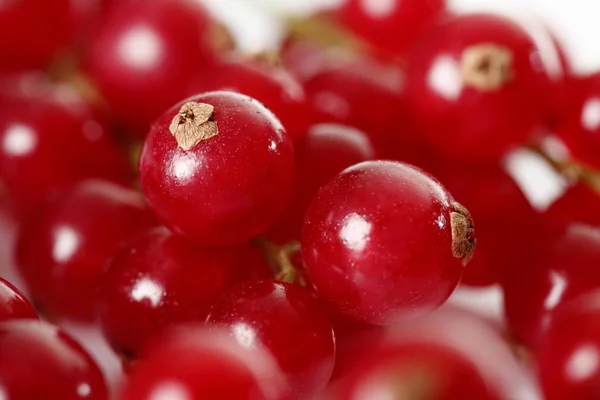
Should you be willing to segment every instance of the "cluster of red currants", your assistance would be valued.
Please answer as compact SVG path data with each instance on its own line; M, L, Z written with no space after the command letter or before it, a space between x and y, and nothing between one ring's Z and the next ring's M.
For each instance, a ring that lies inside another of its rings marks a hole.
M1 266L0 275L19 276L32 302L9 282L0 278L0 400L59 399L106 400L113 395L126 400L238 399L243 400L381 399L476 400L526 399L513 386L529 370L548 400L598 399L600 390L600 217L600 75L573 75L562 48L549 30L533 36L528 27L495 14L453 14L443 0L348 0L339 8L292 24L277 54L241 55L228 31L196 0L13 1L0 1L0 155L1 207L4 233L16 270ZM511 173L507 161L515 151L527 151L558 170L571 186L545 211L533 206ZM439 310L458 286L502 286L506 324L500 326ZM99 327L122 363L126 379L112 390L87 350L59 328L66 320L90 323ZM569 156L548 155L548 143L560 142Z

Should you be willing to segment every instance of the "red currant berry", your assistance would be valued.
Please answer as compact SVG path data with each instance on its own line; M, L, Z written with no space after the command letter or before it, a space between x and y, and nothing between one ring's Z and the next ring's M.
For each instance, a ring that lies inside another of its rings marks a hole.
M135 192L107 182L99 181L85 181L70 189L29 216L22 226L17 241L17 250L16 259L19 270L23 276L34 300L51 316L58 317L63 316L76 319L87 320L93 318L93 310L98 282L106 267L108 261L123 240L129 236L154 225L154 217L146 207L141 197Z
M595 168L600 168L600 159L598 155L600 151L600 73L583 78L571 79L567 88L569 101L564 108L560 123L556 131L576 159Z
M280 54L281 60L286 70L290 73L300 82L304 84L317 74L324 70L354 63L360 57L353 52L341 49L327 49L311 40L289 36L284 42Z
M71 33L70 15L72 5L70 0L58 0L50 2L41 2L37 0L22 0L18 1L1 2L0 7L0 53L2 57L0 64L0 70L30 69L46 66L52 59L57 51L62 49L69 41Z
M287 374L292 398L309 399L315 398L325 387L331 376L334 364L334 356L335 350L333 332L329 317L323 306L312 292L297 285L269 280L240 284L223 294L213 306L207 322L226 328L242 347L250 348L259 347L267 349L277 361L283 372Z
M101 178L124 184L132 184L133 172L124 153L110 136L106 126L102 120L97 118L92 111L82 103L61 103L36 97L14 99L0 107L0 176L16 208L26 213L43 197L56 191L62 187L87 178Z
M152 1L125 1L116 3L104 24L92 40L86 70L115 114L133 134L145 135L151 124L162 112L185 96L190 83L200 70L212 62L216 51L212 34L216 24L208 13L198 2L187 0L154 0Z
M261 277L269 277L271 272L258 250L246 245L234 248L199 248L163 228L156 228L130 239L114 256L100 286L98 308L99 317L104 333L116 352L130 358L137 356L147 340L168 326L189 321L204 321L212 303L224 289L236 283Z
M501 157L512 147L520 144L545 122L546 116L542 99L548 84L548 77L539 57L539 52L532 39L518 25L500 16L483 14L473 14L444 19L430 28L415 48L407 74L407 94L416 121L431 144L448 156L482 160Z
M204 76L200 77L199 82L194 88L194 93L199 93L216 90L225 90L234 91L255 98L276 115L292 138L299 137L305 135L311 121L304 91L301 85L283 68L265 66L256 61L246 61L230 59L223 61L213 67L209 80Z
M287 382L270 355L262 349L239 345L234 339L221 332L208 332L200 327L179 327L167 334L153 346L148 348L143 360L135 367L126 384L122 395L122 399L133 400L166 399L229 399L252 400L281 400Z
M379 48L396 54L403 55L412 47L414 39L439 15L445 12L446 6L446 0L423 1L419 0L390 0L386 1L374 0L347 0L340 10L339 15L340 20L353 31L360 35Z
M503 283L504 293L504 310L509 327L519 340L525 344L532 346L536 344L546 328L549 320L557 306L589 290L600 287L600 272L597 267L600 262L600 229L580 224L574 224L564 231L548 233L550 237L542 240L531 248L530 256L522 259L511 275L507 274Z
M326 69L317 74L305 84L305 89L315 122L334 122L358 128L367 134L375 147L378 157L387 158L400 142L414 140L408 135L413 133L408 123L402 92L403 84L400 73L395 84L390 84L390 78L378 72L380 68L355 67L351 65L341 67Z
M584 183L579 183L570 188L550 206L544 215L544 222L551 228L562 228L573 223L588 224L586 225L600 226L600 195L593 189Z
M581 399L594 399L598 394L598 387L600 383L600 365L598 361L600 350L600 310L598 306L598 292L594 292L563 305L557 309L547 330L538 343L535 352L541 382L546 400Z
M473 222L468 211L453 200L449 193L434 179L420 170L402 163L388 161L363 162L345 170L321 189L309 208L302 231L302 254L308 277L320 294L345 316L358 321L383 324L399 314L422 308L434 308L445 302L460 281L464 264L472 257L475 245Z
M284 207L292 189L294 166L292 143L280 122L255 99L232 92L211 92L190 98L176 105L163 114L150 131L143 148L140 163L140 179L145 196L157 214L167 226L199 243L209 245L226 245L242 243L265 231L274 223Z
M23 293L22 293L9 282L1 278L0 279L0 321L4 321L12 319L38 319L37 314L32 306Z
M399 343L382 345L372 350L368 356L357 360L355 368L339 385L339 390L332 398L336 400L355 400L381 398L448 400L452 399L477 400L494 400L499 399L488 386L484 378L473 363L464 355L453 349L439 344L422 342L423 343L401 342Z
M531 238L539 236L540 215L537 213L513 178L499 165L489 164L475 166L453 162L443 162L428 170L441 181L444 186L470 211L473 218L477 223L477 251L472 260L464 271L462 282L469 285L482 286L499 283L504 273L517 263L531 251L530 246Z
M281 243L299 239L303 220L310 203L320 188L344 169L360 162L374 159L375 153L369 139L365 134L356 129L336 124L319 124L311 127L305 137L299 138L294 142L294 146L296 165L296 176L294 189L292 197L278 224L268 232L267 237L272 240Z
M26 399L107 400L109 397L107 388L101 372L93 360L78 343L54 326L37 321L23 321L3 322L0 326L0 379L2 383L0 394L7 399Z

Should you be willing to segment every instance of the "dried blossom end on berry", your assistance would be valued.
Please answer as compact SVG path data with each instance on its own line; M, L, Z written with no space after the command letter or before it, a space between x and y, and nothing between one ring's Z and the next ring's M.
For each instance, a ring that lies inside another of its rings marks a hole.
M464 266L466 266L472 258L474 254L476 246L476 241L474 231L474 222L469 211L459 203L454 202L453 205L454 210L450 213L452 237L452 253L454 257L461 258Z
M500 90L506 83L512 80L514 76L513 67L513 56L510 50L505 47L491 43L485 43L472 46L466 49L462 54L460 67L462 79L465 85L483 92L492 92Z
M187 151L191 149L204 140L210 139L218 134L218 127L216 122L210 120L214 112L214 106L204 103L188 102L181 107L179 112L173 119L169 127L169 130L176 140L180 148Z

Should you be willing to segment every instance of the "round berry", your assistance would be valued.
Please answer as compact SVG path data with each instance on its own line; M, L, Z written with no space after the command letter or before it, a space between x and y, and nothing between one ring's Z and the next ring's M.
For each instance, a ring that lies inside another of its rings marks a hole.
M339 390L332 398L338 400L356 400L374 398L423 399L440 400L453 399L486 400L499 400L488 385L478 369L465 355L449 347L434 343L426 343L400 342L400 343L381 345L370 351L367 356L357 360L354 370L339 384Z
M110 135L106 125L102 120L96 117L91 109L81 102L67 103L35 96L26 98L15 98L0 107L0 177L16 208L24 213L30 210L42 198L70 184L88 178L101 178L124 184L131 184L133 180L133 172L124 153Z
M567 89L568 95L568 101L564 107L560 122L556 129L557 133L567 146L574 158L583 163L596 168L600 168L600 123L597 117L600 112L600 73L582 78L574 78L569 81Z
M170 228L198 243L208 245L227 245L245 242L267 230L275 221L285 206L293 185L294 161L292 142L276 117L256 100L234 92L211 92L190 98L174 106L157 120L146 139L141 156L139 169L142 189L148 201L161 220Z
M127 241L111 260L108 270L103 277L99 290L98 313L103 331L116 352L129 358L135 358L149 339L168 326L190 321L204 321L212 303L223 290L234 284L255 278L271 276L271 272L259 251L247 245L235 247L201 248L191 244L181 237L173 234L164 228L154 228Z
M475 243L473 222L468 211L453 200L449 193L435 180L421 170L403 163L387 161L363 162L345 170L321 189L309 208L302 231L302 254L308 277L320 294L342 314L357 321L384 324L397 315L417 309L432 309L442 304L451 294L460 280L463 268L473 255Z
M254 98L264 104L281 122L290 136L294 138L305 135L311 121L304 91L301 85L284 69L280 67L269 67L256 61L228 59L224 60L213 67L209 78L203 75L199 78L199 83L194 88L196 93L218 90L225 90L234 91Z
M118 1L111 10L107 19L92 40L86 62L86 70L113 112L132 133L141 136L146 134L151 124L162 112L185 96L190 84L199 71L211 63L216 55L214 30L217 24L200 3L189 0L162 0L144 1Z
M407 96L417 123L430 143L446 155L451 157L483 160L500 157L513 147L522 143L545 122L546 112L542 98L547 89L548 77L541 61L538 49L530 36L516 24L500 16L484 14L470 14L443 19L430 28L415 48L407 73Z
M579 399L594 399L598 394L598 387L600 383L600 366L597 361L600 350L600 310L598 306L598 292L594 292L582 296L557 308L547 330L537 343L535 354L541 383L546 400Z
M517 338L526 345L534 346L543 334L549 320L558 306L566 301L575 297L586 291L600 287L600 272L597 267L600 262L600 228L576 223L563 230L547 232L537 243L530 243L530 252L525 254L521 261L512 268L512 273L506 275L503 283L504 295L504 312L510 329Z
M548 208L544 215L544 221L549 228L556 229L561 229L571 224L576 223L596 226L600 226L600 195L595 190L584 183L580 182L570 188Z
M122 398L130 400L169 399L236 399L259 400L281 400L286 386L286 380L270 355L265 350L241 345L225 333L218 331L207 332L204 327L186 326L177 328L167 333L146 350L142 361L137 364L125 385Z
M305 136L294 140L294 146L296 169L296 176L293 194L277 225L266 234L268 238L280 243L299 240L302 223L310 203L320 188L344 169L360 162L374 159L375 153L368 137L362 132L353 128L337 124L319 124L311 127Z
M0 324L0 380L2 384L0 392L7 399L53 399L76 400L108 400L109 394L101 372L93 360L78 343L54 326L37 321L23 321L7 321Z
M403 96L403 75L399 74L393 79L388 78L379 67L367 67L363 64L359 67L351 65L325 69L314 75L305 85L306 94L316 123L328 122L338 123L354 127L363 131L368 135L374 146L378 157L387 158L394 155L394 150L404 142L413 140L405 103Z
M239 344L247 348L259 347L268 350L278 363L282 371L287 374L291 398L314 399L325 387L333 371L335 350L333 333L329 316L323 306L309 290L293 284L269 280L241 284L224 293L213 306L207 322L225 329L236 339Z
M429 23L446 10L446 0L432 0L428 1L416 0L390 0L386 1L374 0L347 0L340 10L339 15L340 20L353 31L381 49L403 56L412 46L413 42Z
M0 321L4 321L14 319L38 319L37 314L32 306L23 293L22 293L9 282L4 279L0 278Z
M31 69L45 67L53 58L58 50L62 50L68 43L72 32L70 22L72 2L68 0L58 0L50 2L35 0L4 1L0 5L0 53L2 57L0 64L0 70Z
M57 198L48 202L24 221L17 239L16 260L19 270L26 282L32 297L45 313L53 317L65 317L83 320L88 320L92 318L98 283L107 266L107 262L117 249L120 243L129 236L155 225L155 219L138 193L107 182L89 180L76 185Z

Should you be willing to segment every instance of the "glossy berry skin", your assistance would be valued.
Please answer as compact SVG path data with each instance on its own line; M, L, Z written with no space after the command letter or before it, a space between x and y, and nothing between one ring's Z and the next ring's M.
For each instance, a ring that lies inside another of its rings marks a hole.
M44 67L52 60L56 52L64 48L71 36L70 13L72 5L69 0L59 0L51 2L47 2L36 0L22 0L18 1L1 2L0 7L0 54L2 54L2 62L0 62L0 70L20 70ZM35 25L35 29L30 28Z
M116 352L130 358L136 357L149 339L169 326L186 322L201 322L206 318L211 304L223 290L237 283L261 277L269 277L271 272L259 251L247 245L235 247L213 248L202 248L191 244L181 237L173 234L164 228L154 228L127 241L111 260L110 265L102 280L99 291L98 314L105 335Z
M461 260L453 255L453 240L451 230L451 215L457 211L456 204L448 192L435 180L421 170L403 163L387 161L363 162L345 170L320 190L307 213L302 232L302 254L307 274L321 296L343 315L357 321L380 324L385 324L395 316L420 309L432 309L444 303L460 281L462 270ZM474 247L474 239L471 232L464 242Z
M243 346L249 348L257 347L267 349L273 356L288 379L291 398L306 399L315 398L325 387L331 376L334 364L335 343L330 318L322 304L311 291L294 284L270 280L263 280L239 285L226 292L215 303L207 320L208 323L225 329Z
M415 47L407 73L407 96L417 123L432 146L447 156L467 160L484 160L500 157L513 147L522 143L543 124L546 117L542 97L547 92L549 81L544 66L539 60L539 51L531 38L518 25L500 16L484 14L468 14L444 19L431 27Z
M80 320L90 320L94 315L93 311L98 283L107 266L107 262L117 249L121 242L129 236L155 225L155 220L142 199L136 192L108 182L89 180L76 185L57 198L50 201L26 219L23 223L18 236L16 251L16 262L34 300L44 312L55 318L64 317Z
M519 264L522 258L528 255L532 238L539 238L541 216L532 206L514 179L508 174L503 166L491 163L486 165L476 165L462 164L446 160L429 170L471 213L476 222L477 240L477 250L472 260L465 269L461 283L474 286L484 286L499 283L506 272L510 272L511 266Z
M383 2L376 0L347 0L339 11L339 19L350 29L379 48L383 49L398 55L405 55L412 46L413 42L434 19L446 11L446 0L423 1L419 0L394 0Z
M408 126L408 117L403 95L402 75L394 74L392 78L382 72L380 68L362 66L358 68L351 65L325 69L314 76L304 85L309 104L312 109L313 116L315 123L337 123L354 127L364 131L369 137L375 148L378 158L389 158L396 146L402 146L403 142L412 140L412 131Z
M504 310L510 331L525 345L534 346L543 336L549 320L557 307L587 291L600 287L600 275L597 266L600 261L600 230L596 227L587 226L582 224L574 224L563 230L556 232L552 231L536 243L530 243L530 252L528 257L524 257L511 274L506 276L503 283L504 295Z
M45 398L50 399L79 400L108 400L109 394L101 372L93 360L77 342L56 327L39 321L12 321L0 323L0 380L2 384L0 391L4 398L29 400Z
M585 399L592 399L598 396L598 386L600 382L600 367L593 361L600 350L600 311L598 307L598 292L594 291L565 304L557 309L547 330L537 345L535 352L539 376L546 399L555 400L570 398Z
M177 399L181 398L202 399L281 400L287 381L270 355L262 349L243 346L239 344L225 333L220 331L208 332L204 326L181 326L165 334L151 346L147 348L142 361L134 368L125 385L121 398L131 400L143 400L163 398L168 399Z
M476 366L463 354L449 347L434 343L410 343L380 344L356 361L354 370L338 384L338 392L331 397L336 400L360 400L372 398L395 398L443 400L461 399L470 400L494 400L499 399L488 386Z
M568 83L567 91L569 101L564 107L562 118L556 130L557 133L567 146L575 159L596 169L600 168L600 124L597 119L600 114L600 73L582 78L572 78Z
M132 134L144 137L153 122L165 110L187 95L188 86L200 70L212 62L216 51L211 35L215 23L207 11L197 2L186 0L154 0L150 2L134 0L116 3L102 26L93 38L86 63L86 71L101 93L114 113Z
M16 208L22 212L27 212L45 196L54 193L68 185L89 178L99 178L113 181L123 184L132 184L133 173L124 153L109 133L106 123L100 118L85 104L77 101L69 103L61 102L52 97L52 89L48 93L49 99L36 96L27 98L13 98L0 107L0 177Z
M23 293L22 293L14 286L9 282L4 279L0 278L0 321L5 321L15 319L39 319L33 307Z
M295 240L299 240L301 227L308 207L320 188L344 169L360 162L374 159L375 152L368 137L362 132L353 128L337 124L318 124L311 127L305 136L294 141L296 172L294 191L286 209L280 218L278 224L267 233L267 237L276 242L283 243Z
M254 98L262 103L279 119L291 137L296 138L305 135L311 121L311 117L309 113L305 94L301 85L283 67L271 67L258 61L246 60L226 59L212 67L209 78L203 73L194 89L194 94L217 90L223 90L234 91Z
M231 92L211 92L190 98L168 110L154 125L144 143L139 166L141 185L147 200L161 220L173 231L183 234L193 241L205 245L227 245L243 243L267 230L276 220L283 209L292 190L294 169L294 164L292 143L280 122L263 105L249 97ZM191 101L214 106L212 117L218 128L217 135L201 141L189 150L184 151L168 128L183 106Z

